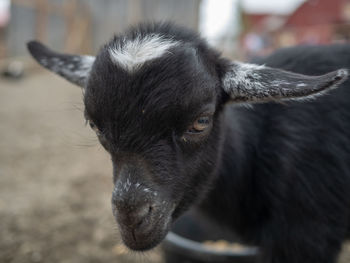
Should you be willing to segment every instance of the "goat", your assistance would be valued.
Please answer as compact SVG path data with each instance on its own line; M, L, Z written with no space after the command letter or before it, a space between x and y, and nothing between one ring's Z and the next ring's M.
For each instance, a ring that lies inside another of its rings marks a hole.
M348 46L321 47L284 50L260 61L266 65L251 64L225 59L194 32L168 23L140 24L115 37L102 47L96 57L56 53L35 41L27 43L30 53L43 66L82 88L84 92L85 117L112 159L114 189L112 195L112 209L124 243L133 250L146 250L154 247L164 239L172 223L191 206L197 207L222 224L232 228L245 242L260 246L259 262L307 263L335 262L342 243L349 232L350 188L350 90L343 87L333 90L347 79L349 66Z

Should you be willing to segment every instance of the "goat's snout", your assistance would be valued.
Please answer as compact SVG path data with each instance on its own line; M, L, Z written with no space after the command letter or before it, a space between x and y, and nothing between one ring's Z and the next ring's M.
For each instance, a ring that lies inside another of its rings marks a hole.
M172 219L172 214L175 208L169 197L167 192L162 189L148 169L149 165L145 165L145 161L137 156L131 156L128 160L122 159L114 161L119 161L119 166L114 165L114 189L112 195L112 207L114 216L119 227L121 237L125 245L134 250L143 250L152 248L160 242L166 235L170 226Z
M118 223L127 228L135 230L151 221L156 207L155 192L150 190L149 188L135 187L131 187L125 191L124 184L117 185L113 193L112 201L113 211ZM124 187L117 187L121 185ZM145 224L142 223L146 222Z
M158 190L154 184L134 180L128 177L124 178L119 177L115 184L115 187L112 196L112 207L114 216L119 227L120 233L124 243L130 248L134 250L144 250L153 247L157 244L164 238L170 226L172 218L172 214L175 208L174 204L168 200L166 195Z
M118 219L119 223L131 229L135 230L142 226L145 221L148 221L151 217L154 209L152 205L148 203L144 203L146 204L136 206L131 209L118 209L119 213L115 214Z

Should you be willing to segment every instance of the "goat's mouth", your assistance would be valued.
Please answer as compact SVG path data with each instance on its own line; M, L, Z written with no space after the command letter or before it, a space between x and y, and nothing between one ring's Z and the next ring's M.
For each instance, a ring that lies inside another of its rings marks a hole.
M144 231L140 229L132 229L126 230L121 228L120 232L124 243L127 247L133 250L139 251L143 251L148 250L153 248L161 242L165 237L168 232L168 227L163 225L158 225L149 229L149 231Z

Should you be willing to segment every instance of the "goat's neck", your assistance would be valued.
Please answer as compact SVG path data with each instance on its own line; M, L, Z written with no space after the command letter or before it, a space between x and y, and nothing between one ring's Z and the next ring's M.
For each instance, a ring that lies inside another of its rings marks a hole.
M259 126L264 124L264 119L262 115L253 110L240 108L233 108L226 110L224 120L224 140L220 166L214 186L199 208L220 223L230 227L248 241L253 241L251 237L256 236L256 232L259 224L257 215L261 212L261 206L258 195L259 191L254 179L256 174L255 165L256 161L256 151L261 135L257 133L260 131Z

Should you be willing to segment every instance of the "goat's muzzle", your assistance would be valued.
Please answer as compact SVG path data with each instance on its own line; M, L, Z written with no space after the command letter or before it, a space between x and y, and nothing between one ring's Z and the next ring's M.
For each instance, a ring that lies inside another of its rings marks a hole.
M126 181L123 184L117 183L113 192L112 199L112 205L113 213L119 226L122 239L126 246L133 250L146 250L152 248L162 241L168 231L171 222L174 206L167 201L162 199L160 194L148 187L146 187Z

